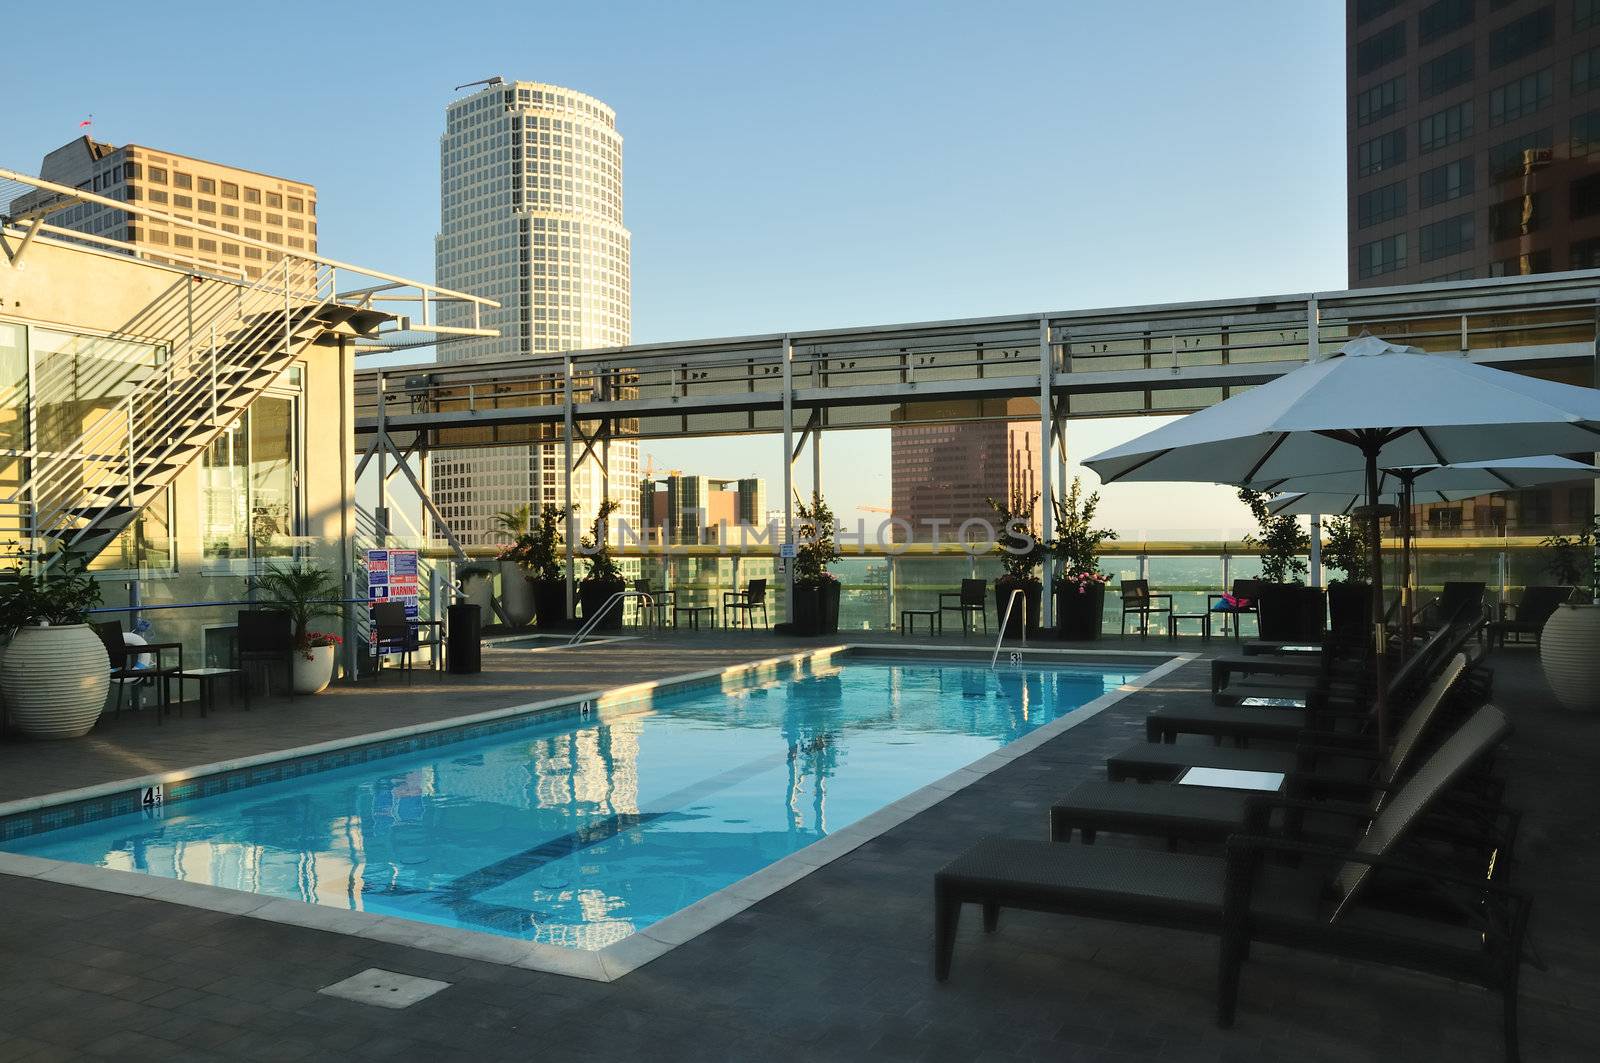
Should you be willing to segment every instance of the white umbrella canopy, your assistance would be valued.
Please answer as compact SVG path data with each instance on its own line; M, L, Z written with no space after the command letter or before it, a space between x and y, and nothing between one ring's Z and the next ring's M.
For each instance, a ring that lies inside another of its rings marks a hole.
M1363 334L1331 357L1306 364L1274 380L1094 456L1083 463L1109 484L1121 481L1198 481L1243 485L1312 474L1363 471L1365 492L1370 505L1373 579L1371 617L1374 639L1375 710L1380 750L1387 747L1386 662L1378 517L1379 469L1436 465L1565 452L1585 452L1600 448L1600 391L1522 376L1472 363L1457 355L1432 354Z
M1491 492L1529 488L1563 481L1600 477L1600 467L1558 455L1541 455L1409 468L1381 468L1379 488L1383 495L1398 495L1409 480L1417 502L1447 501ZM1353 505L1363 505L1365 489L1364 471L1293 476L1284 480L1259 482L1245 485L1259 491L1309 494L1334 497L1342 495L1361 496ZM1344 512L1343 508L1320 512Z
M1432 354L1365 335L1346 344L1339 352L1092 457L1084 463L1109 484L1119 481L1200 481L1241 485L1285 480L1299 475L1363 471L1367 451L1372 451L1379 468L1440 465L1552 453L1593 451L1600 447L1600 390L1551 382L1478 365L1452 354Z
M1365 496L1352 493L1318 492L1295 492L1277 495L1267 501L1268 515L1313 515L1346 516L1368 503ZM1483 493L1478 491L1434 492L1418 493L1414 499L1417 503L1453 501L1476 496ZM1379 504L1385 506L1401 506L1401 495L1393 489L1380 494Z

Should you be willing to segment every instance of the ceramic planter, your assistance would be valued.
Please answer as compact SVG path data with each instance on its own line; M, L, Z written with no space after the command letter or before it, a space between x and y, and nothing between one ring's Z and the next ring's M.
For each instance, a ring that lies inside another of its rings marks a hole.
M501 602L508 624L513 627L522 627L531 623L537 612L533 587L518 564L511 561L501 561Z
M313 647L305 651L296 651L294 655L292 680L295 693L301 695L317 694L326 689L332 679L336 647L329 645Z
M77 738L91 731L105 706L109 690L110 660L100 638L89 625L19 628L0 662L0 689L6 700L11 720L22 734L41 739Z
M840 586L836 581L819 586L809 588L795 587L793 593L793 614L790 625L790 633L795 635L812 636L837 633L840 597Z
M566 626L568 621L566 590L566 582L563 578L551 579L529 579L533 591L537 623L542 628L556 628Z
M1545 624L1540 643L1540 657L1544 673L1558 701L1569 710L1584 712L1600 712L1600 606L1589 604L1560 605Z
M1092 583L1084 585L1080 594L1078 584L1057 582L1054 589L1057 637L1062 640L1079 641L1095 640L1101 637L1106 585L1102 583Z

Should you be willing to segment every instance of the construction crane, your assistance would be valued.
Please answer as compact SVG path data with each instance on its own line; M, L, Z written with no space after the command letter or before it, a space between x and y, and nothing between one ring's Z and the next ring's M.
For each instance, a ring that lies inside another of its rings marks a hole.
M856 507L857 511L885 514L892 514L893 511L891 507L861 504Z
M480 85L489 86L505 84L503 76L492 76L492 77L455 86L452 91L458 91L464 88Z

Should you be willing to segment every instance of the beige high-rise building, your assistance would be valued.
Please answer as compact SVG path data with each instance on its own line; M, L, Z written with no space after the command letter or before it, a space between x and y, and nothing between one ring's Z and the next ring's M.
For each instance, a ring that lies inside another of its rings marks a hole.
M631 330L631 235L623 224L622 141L613 109L591 96L552 84L494 79L484 88L449 104L441 143L441 221L436 243L436 282L495 300L501 309L484 311L481 324L498 330L498 337L470 339L439 347L439 361L546 356L565 351L627 345ZM561 503L567 497L561 445L440 449L433 453L431 494L457 538L470 543L493 542L498 536L494 514L525 504ZM585 459L569 478L580 523L587 526L604 496L621 503L617 516L635 530L641 526L638 445L626 423L613 425L614 439L595 448L606 460ZM470 321L441 310L442 325L468 325ZM552 372L559 377L561 362L551 358Z
M64 203L62 195L36 190L13 201L8 211L15 217L47 209L46 221L53 225L133 245L137 254L153 261L189 267L198 266L231 277L259 278L283 253L230 240L229 236L241 236L305 254L317 251L316 189L313 185L134 144L115 146L83 135L45 155L39 176L45 180L136 204L218 230L215 238L98 204Z

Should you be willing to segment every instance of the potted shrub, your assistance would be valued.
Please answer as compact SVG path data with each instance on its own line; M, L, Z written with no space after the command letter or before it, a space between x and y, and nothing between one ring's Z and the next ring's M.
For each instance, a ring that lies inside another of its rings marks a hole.
M603 499L591 527L591 534L581 540L581 551L585 556L590 567L577 588L582 617L586 621L598 614L613 595L626 590L626 583L610 551L607 534L607 518L621 505L614 500ZM619 631L622 627L624 610L621 602L616 602L594 631Z
M524 565L528 547L531 506L525 504L512 510L502 511L496 515L495 520L503 534L511 540L497 555L501 580L500 598L506 621L511 627L522 627L531 623L536 614L534 590L526 578Z
M798 516L796 554L793 564L793 614L790 619L789 632L800 636L837 634L841 584L827 566L843 556L837 549L835 516L819 493L813 492L810 506L796 498L796 512Z
M1048 546L1058 563L1058 574L1054 587L1057 637L1064 640L1094 640L1101 636L1106 588L1110 578L1098 569L1098 551L1102 542L1118 538L1115 531L1093 527L1093 521L1098 505L1098 492L1083 497L1080 478L1075 478L1066 497L1055 500L1057 536Z
M331 683L335 661L335 648L343 643L340 637L329 632L312 630L313 622L320 619L337 619L344 615L339 581L325 569L301 563L291 568L270 568L252 579L251 583L263 606L282 610L289 615L294 653L292 682L296 694L317 694Z
M1364 637L1371 627L1370 542L1367 522L1346 517L1328 517L1323 520L1325 539L1322 552L1323 563L1343 571L1344 579L1331 581L1328 586L1328 600L1331 630L1337 634Z
M1004 637L1022 637L1025 629L1036 633L1041 621L1042 582L1034 573L1047 552L1034 530L1033 513L1039 497L1037 492L1030 499L1019 493L1004 502L991 498L987 500L999 523L994 551L1001 563L1004 574L994 583L997 615L1005 624ZM1009 619L1005 620L1007 605L1014 591L1022 591Z
M1247 535L1243 541L1261 546L1262 579L1258 609L1259 637L1271 641L1318 641L1322 637L1326 612L1324 597L1319 589L1304 586L1303 581L1309 570L1302 555L1310 548L1309 535L1293 515L1270 515L1267 510L1267 495L1240 488L1238 496L1251 510L1259 526L1259 536Z
M522 551L519 560L524 576L532 588L536 618L540 627L556 627L565 625L568 620L566 580L562 569L565 540L564 525L571 511L570 507L547 503L542 508L522 538Z
M102 601L98 583L86 573L86 562L76 555L66 554L37 574L17 568L0 573L0 633L10 638L0 665L0 691L5 697L10 718L22 735L47 739L80 737L92 730L105 705L109 689L110 661L103 644L89 623L89 611Z
M1540 639L1541 667L1560 704L1573 711L1600 712L1600 624L1600 519L1596 519L1576 536L1554 535L1541 542L1549 552L1546 567L1558 584L1577 587L1571 603L1559 606L1546 623Z

